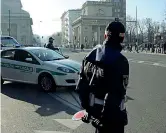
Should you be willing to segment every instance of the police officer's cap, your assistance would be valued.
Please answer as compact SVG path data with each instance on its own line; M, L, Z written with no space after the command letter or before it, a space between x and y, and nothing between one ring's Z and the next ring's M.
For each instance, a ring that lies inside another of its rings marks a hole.
M51 37L49 37L49 40L55 40Z
M115 21L110 23L110 24L107 25L106 30L107 31L111 33L112 34L114 34L125 33L125 29L124 25L120 22L115 20Z

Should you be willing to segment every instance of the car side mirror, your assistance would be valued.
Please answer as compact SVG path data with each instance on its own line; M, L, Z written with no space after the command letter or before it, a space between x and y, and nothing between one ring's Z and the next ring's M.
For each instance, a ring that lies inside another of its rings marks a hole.
M32 62L32 58L26 58L25 60L29 62Z
M68 59L70 57L68 55L64 55L65 59Z

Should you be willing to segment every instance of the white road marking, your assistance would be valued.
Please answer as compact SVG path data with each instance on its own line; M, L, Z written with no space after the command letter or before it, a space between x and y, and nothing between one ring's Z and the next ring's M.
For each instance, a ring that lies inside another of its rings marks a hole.
M138 63L144 63L146 61L138 61Z
M153 63L153 65L157 66L161 65L158 63Z
M129 62L142 64L151 65L161 67L166 67L166 64L157 63L148 61L140 61L131 59L127 59L129 60Z
M166 65L162 64L159 64L160 67L166 67Z
M134 59L128 59L128 61L132 61Z
M38 133L69 133L71 132L67 132L55 131L46 131L36 130L33 132Z
M84 123L80 120L81 121L74 121L71 119L54 119L54 120L63 125L73 130L80 126L82 124Z

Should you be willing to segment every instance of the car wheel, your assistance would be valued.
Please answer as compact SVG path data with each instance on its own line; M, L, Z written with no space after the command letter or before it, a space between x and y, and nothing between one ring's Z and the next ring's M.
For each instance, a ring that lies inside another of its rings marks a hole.
M4 82L4 81L1 76L1 86Z
M50 76L52 75L45 74L43 75L39 78L39 84L42 90L46 91L44 92L56 91L56 85L52 77Z

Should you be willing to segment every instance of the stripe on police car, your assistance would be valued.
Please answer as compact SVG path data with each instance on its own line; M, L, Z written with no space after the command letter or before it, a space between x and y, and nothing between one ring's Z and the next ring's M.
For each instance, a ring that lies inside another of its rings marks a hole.
M47 71L51 73L53 75L57 75L61 76L68 75L64 73L61 73L49 70L38 68L36 68L36 73L38 73L42 71L46 72Z
M79 71L79 70L69 65L62 63L57 62L60 64L70 68L76 70L74 71Z

